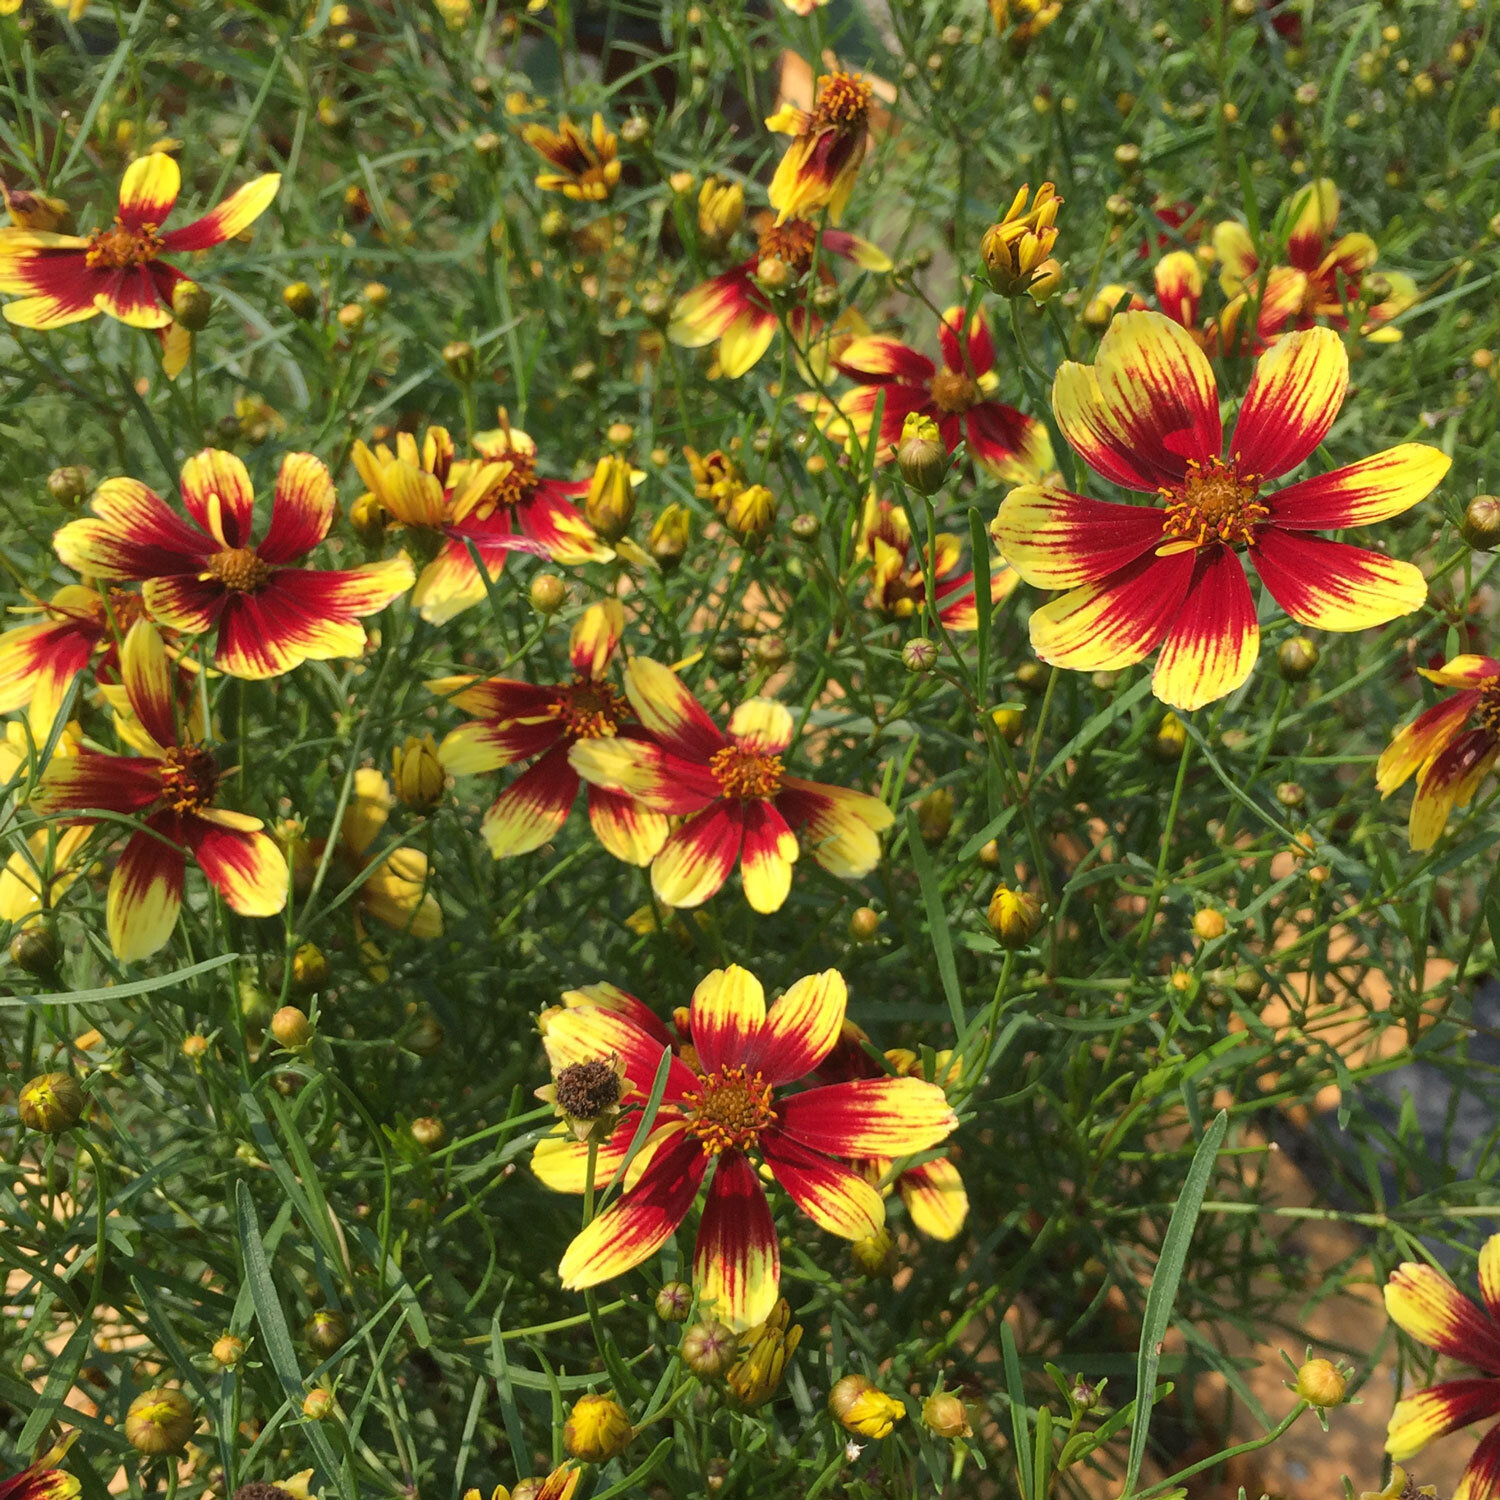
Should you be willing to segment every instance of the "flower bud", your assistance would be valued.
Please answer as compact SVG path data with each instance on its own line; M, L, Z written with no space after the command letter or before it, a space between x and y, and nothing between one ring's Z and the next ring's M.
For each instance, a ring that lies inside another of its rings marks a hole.
M756 639L753 650L756 663L760 666L773 669L786 663L790 653L785 638L777 634L765 634Z
M931 671L938 661L940 652L937 643L926 637L916 637L906 642L902 648L901 659L904 667L911 673L918 674Z
M311 1042L315 1034L314 1029L307 1015L299 1007L288 1005L277 1010L271 1018L269 1028L273 1037L283 1048L294 1052L304 1050Z
M1500 542L1500 497L1482 493L1470 500L1466 508L1460 529L1465 541L1476 551L1493 551Z
M49 497L59 505L76 506L88 492L87 472L81 467L69 465L52 470L46 481Z
M84 1113L86 1098L80 1085L70 1073L52 1072L34 1077L21 1088L18 1101L18 1116L28 1128L50 1135L58 1135L76 1126Z
M1147 746L1154 758L1165 763L1175 762L1183 755L1187 741L1186 726L1175 713L1167 712Z
M0 193L12 225L23 230L71 234L73 230L73 213L63 199L21 189L13 191L0 182Z
M304 1334L310 1347L319 1355L328 1356L340 1349L348 1339L350 1331L348 1319L339 1311L324 1308L312 1313L304 1324Z
M849 921L849 934L856 942L865 943L872 942L878 935L881 923L880 914L871 907L861 906L852 912Z
M617 454L608 454L598 460L584 504L585 513L591 525L608 542L615 542L626 533L634 514L635 504L631 465L627 459Z
M981 254L993 289L1002 296L1013 297L1026 293L1033 278L1050 255L1058 235L1054 222L1062 202L1051 182L1042 183L1033 199L1027 184L1021 187L1002 219L985 231L981 241Z
M202 286L190 280L182 280L173 287L171 298L173 317L179 325L190 332L199 332L207 326L212 310L212 297Z
M1076 1377L1069 1394L1072 1402L1082 1411L1089 1411L1095 1407L1099 1399L1099 1388L1081 1376Z
M904 480L919 494L929 496L936 494L945 481L949 465L949 455L937 425L931 418L912 411L905 418L896 451L897 464Z
M922 1408L922 1419L925 1426L938 1437L950 1440L969 1438L973 1435L966 1408L961 1398L955 1393L939 1391L925 1399Z
M648 551L665 572L678 566L685 554L690 536L690 513L685 506L673 501L665 507L652 524L648 537Z
M529 600L533 609L545 616L551 616L563 607L567 599L567 586L562 579L553 574L539 573L532 579L529 589Z
M793 269L787 261L775 255L762 256L756 266L755 279L762 290L773 293L784 290L793 280Z
M1302 809L1306 802L1306 793L1302 785L1294 781L1286 781L1278 784L1275 789L1275 797L1280 805L1294 811Z
M446 1128L442 1120L434 1116L423 1116L411 1120L410 1133L416 1144L425 1151L437 1150L446 1140Z
M290 312L301 321L312 322L318 315L320 304L318 296L306 281L298 281L285 286L282 293L282 300Z
M889 1435L897 1421L905 1416L904 1402L881 1391L866 1377L857 1373L843 1377L833 1385L828 1398L828 1409L846 1430L873 1439L880 1439Z
M1001 883L994 891L986 911L986 920L996 938L1004 948L1014 951L1028 946L1044 924L1041 904L1029 892L1012 889Z
M794 517L790 524L791 535L799 542L808 543L816 541L821 534L822 523L819 517L810 513L803 513Z
M1001 852L998 843L995 839L990 839L981 846L977 856L980 864L987 868L998 868L1001 861Z
M1295 1393L1301 1399L1316 1407L1325 1408L1337 1406L1344 1402L1347 1385L1346 1378L1332 1361L1322 1358L1305 1361L1296 1372Z
M441 359L452 379L464 384L474 381L477 371L477 353L473 345L467 341L456 340L444 344L441 353Z
M849 1244L849 1253L861 1273L869 1278L894 1276L899 1264L894 1240L889 1230L883 1226L873 1235Z
M476 154L483 158L490 158L498 155L503 148L503 138L493 131L484 131L477 134L472 143L472 148Z
M387 521L387 514L378 497L372 493L366 493L358 498L350 508L349 517L351 528L360 542L367 547L377 546L384 538Z
M209 1039L200 1033L195 1032L190 1034L183 1039L180 1050L183 1057L196 1067L200 1064L207 1054L209 1049Z
M1029 296L1038 304L1045 303L1061 288L1063 280L1063 267L1057 259L1050 257L1040 263L1026 289Z
M309 1392L303 1401L301 1409L305 1418L314 1421L323 1421L334 1413L335 1403L332 1392L320 1387Z
M149 1457L163 1456L180 1452L193 1432L196 1422L192 1405L181 1391L158 1387L138 1395L129 1406L124 1425L126 1438L138 1452Z
M680 1281L673 1281L664 1284L657 1292L654 1302L654 1307L658 1317L669 1323L680 1323L685 1321L691 1309L693 1301L693 1291L689 1285Z
M1321 653L1316 643L1306 636L1299 635L1283 641L1278 647L1277 658L1278 669L1283 679L1292 682L1302 681L1316 669Z
M539 221L539 228L544 241L555 244L567 239L571 229L568 217L561 209L553 208L543 213Z
M692 191L695 181L693 173L686 170L679 170L671 173L668 178L668 184L675 197L685 197Z
M60 950L55 928L50 921L34 920L13 934L9 947L10 960L27 974L38 977L49 975L55 971L60 954Z
M429 1011L423 1010L416 1015L401 1039L401 1045L408 1051L418 1056L429 1056L435 1054L443 1045L446 1033L442 1023Z
M393 752L393 783L398 797L408 807L417 812L429 811L442 799L445 785L445 774L439 760L435 741L430 733L422 737L408 736L403 746Z
M1222 912L1212 907L1204 907L1196 912L1192 920L1192 929L1195 936L1203 942L1210 942L1223 936L1227 930L1227 922Z
M765 1322L742 1335L740 1356L725 1375L726 1383L735 1401L742 1409L752 1410L762 1405L773 1396L780 1385L787 1365L800 1342L803 1330L801 1325L790 1325L790 1308L785 1298L780 1298Z
M930 844L937 844L946 838L952 827L954 808L954 799L951 790L945 787L937 787L925 795L916 803L916 814L919 830L924 841Z
M569 1454L584 1461L601 1464L622 1454L630 1443L633 1432L627 1413L612 1396L592 1394L581 1397L573 1406L563 1430L564 1445Z
M356 303L349 303L340 307L336 315L336 319L341 327L347 331L352 332L356 331L363 326L366 318L366 309L363 305Z
M652 133L651 123L644 115L632 114L621 123L619 130L620 139L625 144L632 147L639 147L649 143Z
M708 176L699 190L698 209L698 223L700 235L712 245L721 245L729 239L743 218L745 203L743 186L737 182L726 182L715 176Z
M991 719L999 736L1005 741L1013 746L1019 744L1024 735L1025 716L1023 710L1012 708L997 708L991 712Z
M680 1353L684 1364L696 1374L705 1379L717 1379L725 1373L738 1355L738 1339L733 1330L721 1322L715 1320L693 1324L684 1333L680 1347Z
M295 950L292 960L292 986L298 993L313 994L325 986L329 976L329 964L326 956L317 945L309 942L301 945Z
M224 1334L215 1341L211 1349L211 1356L216 1364L225 1369L233 1368L242 1360L246 1352L246 1346L242 1339L232 1334Z
M757 484L743 488L730 498L724 512L724 519L730 530L744 542L759 540L769 533L773 525L777 506L777 499L767 487Z

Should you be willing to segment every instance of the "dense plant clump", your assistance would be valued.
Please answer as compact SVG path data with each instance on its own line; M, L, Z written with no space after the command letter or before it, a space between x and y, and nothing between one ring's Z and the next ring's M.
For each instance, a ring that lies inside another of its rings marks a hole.
M1491 772L1500 756L1496 343L1500 59L1484 4L1287 0L820 0L176 5L0 0L0 483L0 778L4 1184L0 1184L0 1500L164 1494L221 1499L1021 1496L1255 1493L1285 1443L1357 1434L1319 1493L1500 1499L1499 1218L1489 980L1500 936ZM1450 1092L1435 1113L1381 1081L1411 1063ZM1321 1260L1298 1234L1311 1222L1350 1236Z

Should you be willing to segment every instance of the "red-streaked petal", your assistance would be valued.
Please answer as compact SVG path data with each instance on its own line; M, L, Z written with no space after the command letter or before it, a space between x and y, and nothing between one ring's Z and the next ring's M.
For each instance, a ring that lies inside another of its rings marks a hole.
M0 1500L74 1500L81 1490L81 1481L63 1469L47 1466L57 1460L78 1435L76 1428L67 1440L41 1459L15 1476L0 1482Z
M720 801L693 816L669 836L651 866L653 892L659 900L672 907L697 907L709 899L721 888L738 858L743 835L743 816L740 804Z
M1425 498L1447 473L1452 461L1438 449L1426 444L1406 443L1332 472L1302 481L1267 497L1271 524L1293 530L1331 530L1367 525L1396 516Z
M243 186L206 215L163 236L165 247L171 252L177 253L207 249L240 234L263 213L276 196L281 180L280 174L271 172Z
M984 401L971 408L963 419L962 429L976 461L991 474L1003 480L1023 482L1039 478L1052 468L1053 460L1050 439L1044 425L1001 401Z
M182 848L144 829L132 835L126 845L109 883L106 911L108 936L115 955L124 962L135 962L154 954L167 943L181 908L186 857ZM177 829L171 815L159 815L149 821L146 828L158 830L170 837Z
M216 579L184 574L176 576L146 580L142 587L142 595L151 619L170 629L190 634L200 634L211 630L217 623L229 593Z
M275 841L263 832L225 828L211 822L191 817L184 819L183 832L202 870L232 909L244 916L273 916L286 906L290 878L285 857Z
M702 764L683 760L651 742L626 736L579 741L571 747L570 757L573 767L590 784L636 800L654 812L679 816L698 813L718 800L722 789Z
M126 168L119 190L119 217L125 228L138 229L148 224L159 228L165 221L176 201L181 185L180 169L174 159L163 152L152 152L138 158Z
M740 704L734 711L727 727L728 737L740 748L757 754L780 755L787 749L793 736L794 722L790 711L782 704L770 698L754 697Z
M1155 266L1153 276L1158 305L1164 314L1186 329L1196 328L1203 283L1201 270L1197 257L1189 251L1175 251L1163 257Z
M1397 1463L1408 1460L1436 1439L1500 1412L1500 1380L1488 1377L1455 1379L1420 1390L1397 1402L1389 1419L1385 1444L1386 1451Z
M706 1198L694 1252L694 1282L707 1313L738 1332L766 1321L779 1295L779 1248L775 1227L764 1192L753 1168L739 1150L730 1150L720 1154Z
M840 1036L847 1008L847 985L838 970L831 969L798 979L769 1008L749 1062L773 1085L788 1084L809 1075L830 1055Z
M257 551L263 561L276 565L285 564L303 556L325 538L333 519L337 503L336 493L326 465L312 454L297 452L284 457L278 474L269 529Z
M1189 586L1164 640L1152 679L1153 694L1161 701L1181 711L1191 711L1225 696L1243 684L1256 663L1260 643L1255 604L1241 563L1231 548L1216 545L1198 550Z
M970 319L966 350L960 343L964 308L960 306L951 306L945 310L939 326L939 339L945 365L950 371L980 376L991 370L995 362L995 349L987 321L981 312L976 311Z
M576 1140L567 1124L559 1122L552 1133L540 1140L534 1148L530 1164L533 1172L546 1187L555 1192L582 1194L587 1190L589 1150L589 1142ZM637 1118L625 1114L610 1136L598 1146L594 1172L595 1187L601 1188L609 1185L625 1158L639 1122Z
M765 1131L760 1142L766 1163L779 1185L785 1190L803 1212L825 1231L853 1241L868 1239L884 1228L885 1212L880 1195L872 1185L847 1166L805 1146L779 1130Z
M1324 247L1337 221L1340 206L1337 188L1330 179L1316 179L1288 197L1287 203L1293 214L1288 240L1288 258L1293 266L1310 270L1318 264L1324 253Z
M660 1018L640 999L609 982L600 982L564 992L561 998L566 1007L600 1007L614 1012L631 1021L648 1036L654 1038L664 1047L674 1046L677 1038Z
M747 373L762 357L773 342L778 324L775 315L768 309L750 306L726 326L720 338L718 353L720 372L727 379L737 379Z
M1099 502L1056 487L1024 485L1012 490L1003 501L989 530L1005 559L1027 583L1046 589L1067 589L1105 579L1154 548L1162 539L1162 512L1154 507Z
M75 756L54 756L47 764L27 806L41 815L93 808L125 814L137 813L156 802L163 793L159 763L151 759L99 754L86 750Z
M950 1241L958 1236L967 1217L969 1202L962 1178L956 1166L946 1158L936 1158L904 1171L898 1179L897 1187L914 1225L921 1233L941 1241Z
M157 745L165 748L177 744L173 672L160 634L150 620L137 620L126 636L120 658L122 680L131 709L145 731Z
M1254 252L1253 243L1246 228L1236 221L1224 221L1216 226L1212 235L1212 242L1221 270L1221 285L1226 294L1233 295L1241 290L1246 282L1254 275L1260 264Z
M922 386L936 375L936 367L930 359L895 338L871 335L853 338L836 356L835 365L844 374L859 381L883 383L893 381Z
M1411 564L1349 545L1266 526L1259 531L1249 554L1263 582L1287 614L1304 625L1345 632L1381 625L1420 607L1428 593L1424 574Z
M588 812L593 831L606 850L618 860L640 867L648 866L659 852L670 832L670 824L663 814L650 810L626 796L592 785L588 789Z
M1435 756L1422 772L1410 812L1408 834L1410 846L1414 851L1424 851L1433 846L1441 835L1453 808L1466 806L1500 754L1500 743L1491 729L1482 726L1462 733Z
M1480 1250L1477 1269L1478 1282L1482 1299L1491 1319L1500 1327L1500 1232L1490 1236Z
M849 232L835 229L827 229L822 234L822 246L832 254L847 258L862 270L881 272L889 271L893 264L889 256L875 244Z
M563 738L564 731L556 720L548 719L538 723L502 723L478 721L458 726L446 736L439 746L439 759L445 770L454 775L467 776L495 771L548 750Z
M1468 690L1451 695L1423 712L1414 720L1397 731L1376 765L1376 784L1383 797L1387 796L1435 758L1463 729L1471 713L1481 701L1478 690Z
M894 1158L925 1151L945 1139L958 1123L940 1087L913 1077L860 1079L815 1088L777 1102L781 1130L788 1136L810 1148L843 1158L882 1156Z
M1238 416L1229 447L1242 472L1254 474L1263 480L1288 473L1306 460L1326 437L1343 403L1348 383L1348 357L1339 335L1329 328L1312 328L1288 334L1260 356Z
M724 969L712 971L701 980L693 992L690 1014L690 1026L694 1046L703 1069L711 1073L726 1066L747 1065L755 1057L766 1012L764 992L758 978L737 964Z
M519 502L514 509L515 528L523 538L540 544L554 561L571 566L596 561L607 561L614 556L613 549L606 545L561 488L552 481L542 481L526 500Z
M67 615L17 627L0 636L0 713L10 713L37 699L49 705L59 704L69 683L88 663L97 644L103 637L103 629ZM44 718L49 725L55 711L49 706Z
M1500 1371L1500 1325L1488 1317L1440 1271L1424 1263L1402 1262L1391 1274L1383 1291L1389 1317L1413 1339L1439 1353L1486 1371Z
M757 262L749 261L693 288L677 301L667 331L669 339L680 347L693 348L702 347L720 338L736 320L748 315L769 316L774 326L775 316L755 299L749 278Z
M589 606L575 624L570 634L569 655L575 673L590 679L602 678L623 633L625 620L623 607L617 599L608 599Z
M201 528L226 548L248 547L254 518L254 487L243 461L230 452L208 448L187 459L181 470L180 489L185 506Z
M183 522L150 488L133 479L117 478L104 481L97 489L91 503L97 519L85 518L65 525L54 535L54 549L65 564L77 571L101 577L140 579L199 571L202 559L216 550L212 541Z
M565 824L579 790L580 778L568 763L566 747L558 745L547 753L501 793L485 814L479 830L492 856L497 860L531 852L555 836Z
M1032 648L1043 661L1072 670L1117 670L1140 661L1163 640L1183 601L1195 566L1193 552L1181 552L1162 557L1148 554L1100 581L1078 587L1032 612L1029 625Z
M725 744L724 737L687 687L669 668L647 658L634 657L625 669L625 686L630 702L644 728L668 749L689 761L705 762Z
M707 1160L697 1140L679 1128L657 1148L649 1166L633 1187L573 1239L563 1256L558 1269L565 1290L582 1290L630 1270L657 1252L674 1234L691 1207L703 1179ZM659 1129L654 1136L675 1128L670 1126Z
M517 719L533 720L557 717L556 706L560 702L559 689L505 678L480 678L472 676L454 676L428 680L425 687L444 701L478 718L502 722Z
M464 541L451 539L444 542L437 555L421 572L412 594L412 603L426 623L442 625L487 597L484 578L476 567ZM481 540L474 538L474 545L492 582L498 581L512 551L532 551L536 544L516 535L491 535Z
M1452 1500L1500 1500L1500 1425L1484 1436L1474 1450L1453 1493Z
M892 825L895 816L881 799L863 792L786 776L775 800L778 810L791 826L802 831L807 837L810 852L819 865L841 879L860 879L874 869L880 858L879 833Z
M776 807L768 801L748 801L743 804L743 838L741 850L741 880L747 901L755 911L766 914L779 910L789 895L793 866L800 852L797 839Z
M1500 660L1487 656L1472 654L1462 654L1449 659L1439 669L1419 668L1419 675L1438 685L1460 687L1482 687L1488 682L1500 676Z
M648 1098L664 1053L671 1056L664 1100L673 1104L697 1088L697 1077L658 1037L649 1034L623 1013L601 1006L576 1006L547 1013L542 1030L543 1044L553 1073L573 1063L618 1057L625 1071L626 1101L640 1102Z
M169 326L173 320L170 306L163 303L156 280L145 265L110 272L96 280L94 288L94 302L97 309L132 327L157 330Z

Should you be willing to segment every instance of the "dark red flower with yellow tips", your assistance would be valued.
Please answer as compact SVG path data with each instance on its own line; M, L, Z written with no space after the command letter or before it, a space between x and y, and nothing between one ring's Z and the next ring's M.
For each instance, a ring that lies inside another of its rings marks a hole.
M78 1435L76 1429L19 1473L0 1480L0 1500L75 1500L81 1488L78 1478L56 1466Z
M830 224L838 225L869 142L867 119L873 92L871 83L843 71L819 77L812 111L787 104L764 121L768 129L795 137L787 148L767 192L779 224L791 218L807 218L826 207Z
M834 360L838 371L860 383L860 388L838 399L836 411L861 439L869 436L877 404L881 411L877 458L887 462L894 454L906 417L914 412L935 421L950 454L965 439L977 462L997 476L1018 481L1038 477L1049 469L1053 458L1045 426L994 397L996 352L986 320L977 312L971 318L967 340L962 342L963 309L948 308L938 329L943 367L907 345L889 336L858 336L845 345Z
M0 291L25 295L2 310L12 325L47 330L105 313L133 327L162 330L173 322L172 293L187 278L161 257L204 250L242 233L269 205L279 189L280 174L267 174L245 185L211 212L175 230L162 229L175 204L181 185L180 169L170 156L153 152L130 164L121 182L118 211L112 225L82 237L38 230L0 230Z
M95 516L67 524L53 539L58 555L69 567L100 578L142 580L144 601L152 620L192 635L218 628L215 665L234 676L255 679L278 676L304 661L361 655L366 642L360 619L378 611L411 586L415 573L405 555L340 572L292 566L324 540L333 518L337 497L325 465L310 453L288 453L280 467L268 529L260 542L253 542L254 490L244 464L235 455L209 448L183 464L180 487L191 525L139 480L118 477L101 483L91 502Z

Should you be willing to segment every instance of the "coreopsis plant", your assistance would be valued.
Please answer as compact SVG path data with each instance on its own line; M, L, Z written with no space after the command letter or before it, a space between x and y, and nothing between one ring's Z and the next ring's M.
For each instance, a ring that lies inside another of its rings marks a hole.
M561 193L574 201L605 202L619 182L622 168L617 156L617 136L608 129L602 115L595 111L587 133L566 116L560 119L555 130L539 123L530 124L522 130L522 139L549 164L553 170L537 173L535 185L544 191Z
M766 129L793 137L783 154L767 192L779 224L791 218L805 219L825 208L831 224L839 224L868 145L868 118L874 87L858 75L837 71L819 78L811 112L787 103L766 120Z
M1151 679L1155 696L1176 709L1195 709L1232 693L1251 674L1259 652L1260 627L1241 556L1253 565L1268 593L1295 622L1325 630L1354 631L1381 625L1420 606L1428 591L1421 570L1410 563L1313 535L1316 531L1364 526L1398 515L1425 498L1449 469L1448 456L1428 445L1408 443L1271 493L1265 484L1300 467L1332 429L1348 387L1348 358L1337 335L1324 328L1289 334L1258 360L1226 448L1214 371L1195 341L1173 320L1149 311L1122 313L1110 324L1093 365L1064 363L1054 381L1053 410L1063 436L1097 474L1125 488L1161 497L1160 507L1096 501L1047 484L1012 489L991 527L1002 554L1028 584L1067 591L1030 615L1031 645L1044 661L1075 670L1118 670L1162 647Z
M854 1241L867 1238L881 1227L885 1215L879 1193L837 1158L908 1155L923 1151L945 1138L958 1123L939 1087L914 1078L855 1080L787 1093L786 1088L815 1070L837 1043L847 1004L847 986L836 970L802 978L768 1008L760 981L739 966L709 974L693 991L690 1024L697 1072L622 1014L601 1006L579 1006L552 1013L543 1034L554 1073L612 1055L624 1065L627 1103L648 1099L664 1055L667 1060L666 1086L653 1130L643 1148L645 1163L614 1201L571 1242L558 1267L564 1286L580 1290L625 1273L657 1252L678 1229L712 1170L694 1252L694 1283L700 1297L732 1328L745 1329L767 1318L780 1295L780 1251L765 1194L749 1153L758 1155L774 1180L819 1227ZM599 1182L608 1182L625 1160L635 1130L628 1114L606 1144L592 1148L575 1141L554 1141L546 1169L552 1186L583 1184L591 1160Z

